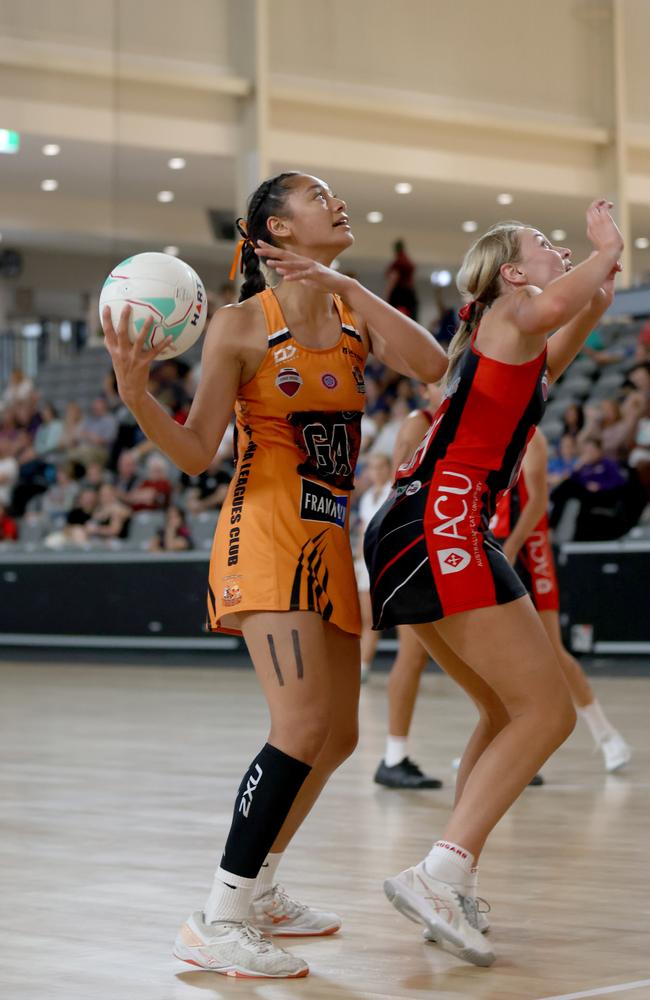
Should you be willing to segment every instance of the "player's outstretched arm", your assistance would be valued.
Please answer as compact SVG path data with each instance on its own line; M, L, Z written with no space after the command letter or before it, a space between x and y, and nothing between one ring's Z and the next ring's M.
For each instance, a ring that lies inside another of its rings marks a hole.
M185 425L178 424L147 390L151 364L169 344L169 337L153 350L145 350L144 346L152 324L151 320L146 321L133 345L128 338L130 307L124 308L116 331L111 321L110 308L104 311L102 322L107 347L114 367L120 397L135 417L144 434L176 465L189 475L196 475L206 468L216 452L231 417L241 375L241 361L232 328L239 320L232 318L233 310L218 311L213 318L205 336L202 358L201 380Z
M448 361L444 351L427 330L364 287L357 281L315 260L272 245L259 240L255 252L287 282L300 281L340 295L365 325L371 342L372 351L379 360L401 373L428 383L435 383L445 374Z

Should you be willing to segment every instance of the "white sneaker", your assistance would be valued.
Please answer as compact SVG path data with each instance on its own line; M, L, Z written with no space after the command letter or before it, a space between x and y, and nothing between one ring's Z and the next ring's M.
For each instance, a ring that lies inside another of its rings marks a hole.
M304 961L277 947L257 929L246 922L218 921L206 924L202 911L197 911L189 917L178 933L173 950L174 957L196 967L239 978L297 978L307 976L310 968Z
M486 914L491 910L489 903L480 897L473 898L474 906L474 912L476 924L476 928L483 934L487 934L490 929L490 924ZM423 939L434 942L437 940L432 935L428 928L423 929ZM469 908L468 918L472 924L471 907L471 903L464 905L466 909Z
M341 927L341 920L336 914L311 908L289 897L281 885L275 884L272 888L252 902L249 919L252 924L265 933L277 936L326 936L334 933Z
M611 735L602 740L600 744L600 748L603 755L606 771L611 773L623 768L631 759L632 755L632 751L630 747L618 732L614 731Z
M425 926L430 933L430 940L437 944L446 944L460 958L479 966L490 966L496 957L476 925L476 906L474 900L462 896L448 884L431 877L422 863L384 881L384 890L391 903L408 918Z

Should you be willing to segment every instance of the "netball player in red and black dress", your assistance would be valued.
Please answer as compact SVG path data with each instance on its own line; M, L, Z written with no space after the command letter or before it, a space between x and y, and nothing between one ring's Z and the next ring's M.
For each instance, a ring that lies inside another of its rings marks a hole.
M467 691L479 710L479 720L460 763L456 802L442 835L422 862L385 882L386 895L404 915L425 925L427 937L437 943L446 942L462 959L488 966L495 956L476 925L476 865L488 835L549 755L568 737L575 723L575 711L553 648L525 588L487 527L500 493L514 482L526 445L542 415L548 384L565 370L612 299L614 279L623 243L606 201L596 201L587 210L587 234L595 249L588 260L572 269L569 250L553 246L539 230L517 223L499 224L479 239L466 255L458 280L459 288L473 300L462 312L462 325L452 343L445 397L431 426L409 464L399 470L394 491L372 521L365 541L375 628L409 623L434 659Z
M549 532L547 467L548 463L548 448L543 432L538 428L528 445L517 482L500 500L490 528L502 545L505 554L524 583L543 624L564 673L577 713L586 723L597 747L602 754L606 770L612 772L622 769L631 760L631 748L606 716L579 662L567 651L562 641L559 616L560 598Z

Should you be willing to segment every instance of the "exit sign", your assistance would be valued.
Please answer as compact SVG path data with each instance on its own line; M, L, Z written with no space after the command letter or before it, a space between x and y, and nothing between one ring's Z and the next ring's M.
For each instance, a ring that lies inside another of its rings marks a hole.
M14 154L19 151L20 143L20 136L18 132L4 129L0 129L0 153L7 154Z

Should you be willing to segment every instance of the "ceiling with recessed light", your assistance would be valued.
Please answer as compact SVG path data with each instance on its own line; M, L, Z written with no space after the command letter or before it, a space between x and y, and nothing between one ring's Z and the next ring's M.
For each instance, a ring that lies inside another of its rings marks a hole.
M18 5L0 9L0 126L21 132L20 152L0 156L0 228L3 247L104 255L175 246L189 260L227 263L232 244L214 234L207 210L229 217L241 213L258 163L268 171L295 168L319 174L346 200L356 240L343 265L363 271L383 266L394 240L401 237L422 269L452 272L474 235L503 218L520 218L549 233L562 230L578 258L588 253L584 219L586 205L593 196L627 194L629 209L628 260L637 279L650 273L650 117L645 86L645 54L638 37L650 37L650 6L629 0L622 25L614 26L606 0L551 0L524 13L515 0L496 0L489 6L471 1L412 0L407 13L385 0L321 0L318 33L301 0L274 0L264 42L270 66L252 65L250 25L240 5L223 0L199 3L191 39L178 34L179 0L157 0L154 32L148 12L154 0L127 7L117 0L79 20L76 0L59 0L55 23L45 1L36 0L29 15ZM511 43L500 29L503 23L515 23L520 44L547 62L552 53L554 73L513 73ZM625 174L616 173L613 85L624 74L626 87ZM251 114L263 110L259 149L246 146ZM628 53L623 67L616 65L612 39L617 29ZM56 181L56 189L42 190L44 181ZM261 99L251 104L254 82Z

